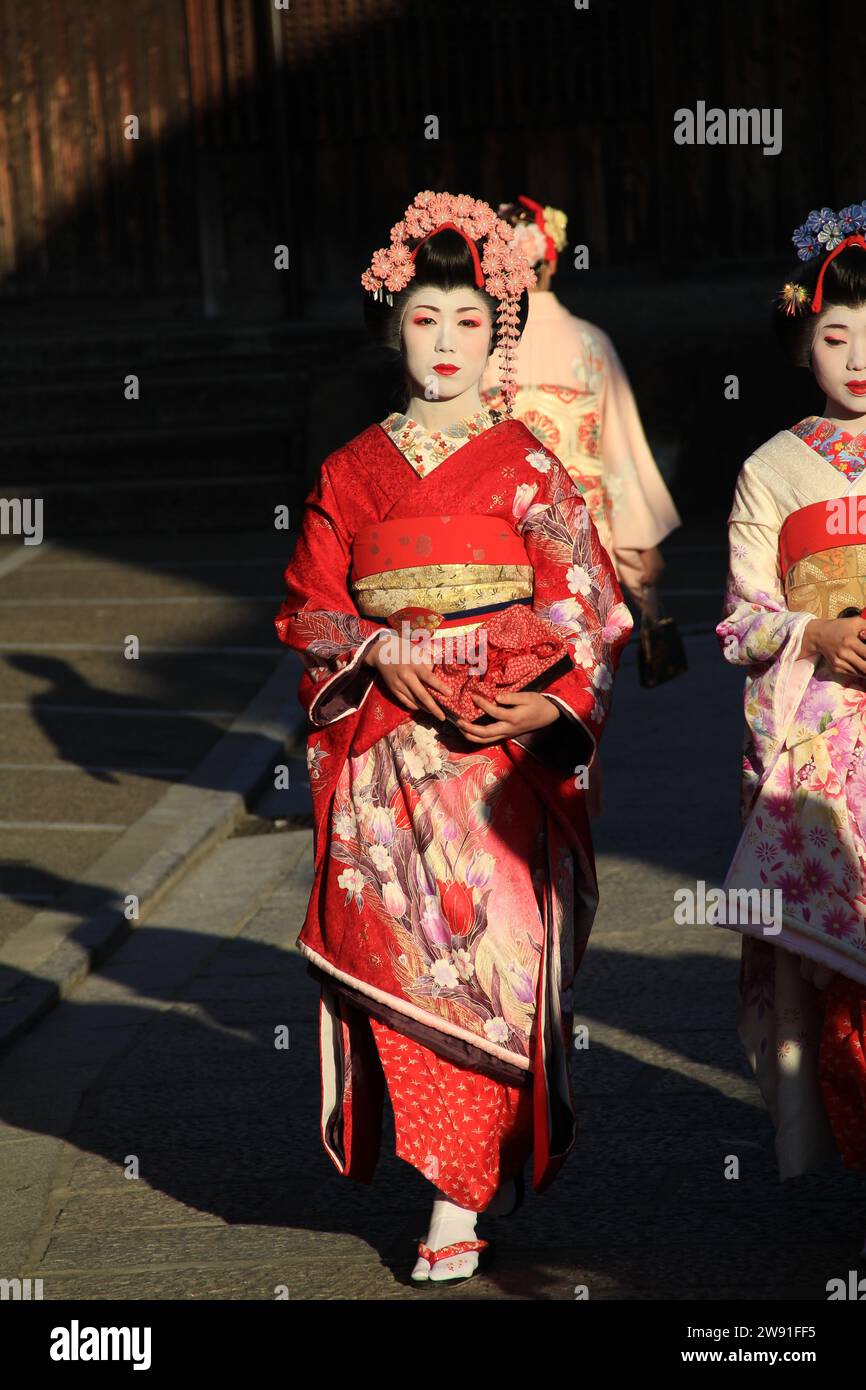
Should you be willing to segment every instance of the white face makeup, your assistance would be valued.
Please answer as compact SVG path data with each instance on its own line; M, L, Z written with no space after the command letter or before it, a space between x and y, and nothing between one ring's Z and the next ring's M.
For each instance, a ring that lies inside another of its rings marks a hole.
M448 291L421 285L412 294L405 309L401 325L406 368L414 386L415 394L427 400L453 400L475 387L484 372L490 350L492 327L490 312L481 295L465 285Z
M811 365L817 382L826 395L828 404L824 414L845 418L866 415L866 304L856 308L828 305L819 316L813 339Z

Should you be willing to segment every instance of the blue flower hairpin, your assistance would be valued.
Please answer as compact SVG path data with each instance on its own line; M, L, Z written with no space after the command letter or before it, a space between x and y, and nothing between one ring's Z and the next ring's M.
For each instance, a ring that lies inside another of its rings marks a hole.
M803 225L797 228L791 238L801 260L809 261L834 249L848 236L866 231L866 203L849 205L838 213L829 208L816 209L811 211Z

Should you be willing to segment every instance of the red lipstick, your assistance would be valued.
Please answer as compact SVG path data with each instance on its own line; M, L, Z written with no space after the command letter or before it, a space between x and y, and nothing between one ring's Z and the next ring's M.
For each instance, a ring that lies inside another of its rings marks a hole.
M434 371L441 375L445 375L450 376L459 370L459 368L453 365L445 364L441 364L434 367ZM866 389L866 383L864 383L864 389Z

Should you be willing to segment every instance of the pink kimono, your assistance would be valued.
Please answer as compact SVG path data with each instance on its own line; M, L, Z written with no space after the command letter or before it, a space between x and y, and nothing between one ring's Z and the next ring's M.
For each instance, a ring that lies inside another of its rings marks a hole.
M680 524L680 518L650 451L629 382L612 342L599 328L571 314L550 290L529 293L529 317L520 341L516 365L519 388L513 412L562 463L584 497L599 535L613 562L618 577L632 589L639 587L639 552L654 547ZM501 408L498 354L493 354L481 383L483 401L495 408Z

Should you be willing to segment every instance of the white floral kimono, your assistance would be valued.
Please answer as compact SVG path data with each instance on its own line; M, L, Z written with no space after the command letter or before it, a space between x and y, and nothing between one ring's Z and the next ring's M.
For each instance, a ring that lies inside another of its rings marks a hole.
M818 1045L822 1026L818 992L836 974L866 985L866 690L860 679L834 677L821 661L799 656L805 627L815 617L835 618L847 607L866 607L866 544L855 523L859 497L866 510L866 469L852 479L793 431L784 429L753 453L741 469L729 520L730 566L724 619L716 629L726 659L747 668L742 796L743 831L724 885L726 890L763 890L780 895L780 931L768 914L742 910L732 926L743 934L738 1027L777 1130L777 1154L783 1179L813 1170L835 1151L818 1084Z
M556 453L584 498L599 534L619 576L632 590L639 588L640 552L656 545L681 524L679 516L649 448L628 378L610 338L600 328L570 313L552 291L533 291L529 296L529 315L516 356L517 393L512 411L548 449ZM498 353L493 354L482 381L482 398L493 407L501 406Z

